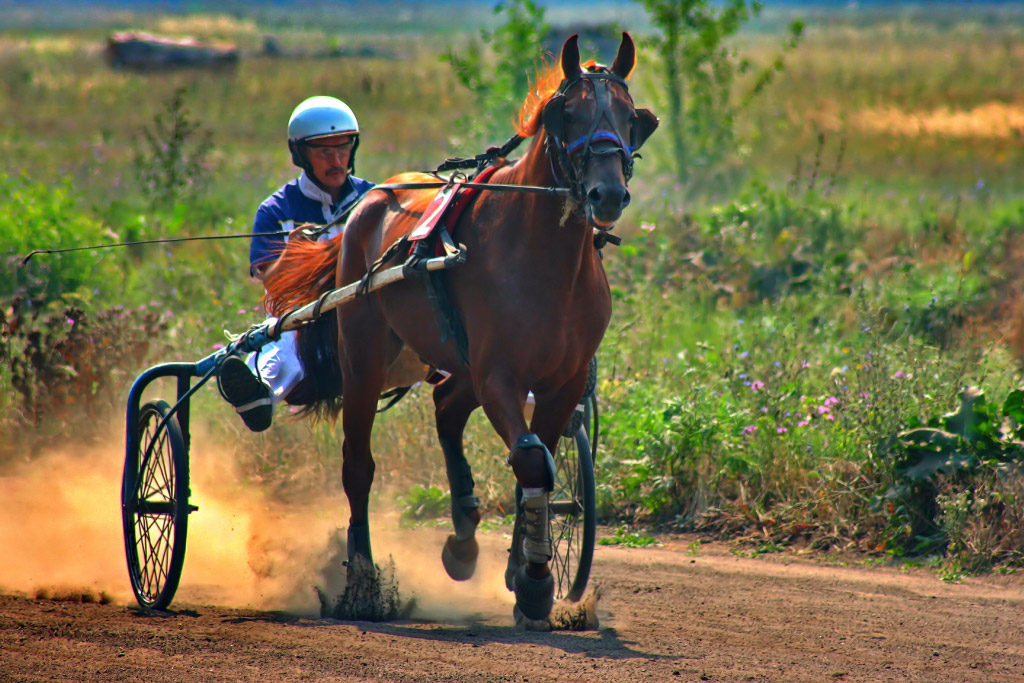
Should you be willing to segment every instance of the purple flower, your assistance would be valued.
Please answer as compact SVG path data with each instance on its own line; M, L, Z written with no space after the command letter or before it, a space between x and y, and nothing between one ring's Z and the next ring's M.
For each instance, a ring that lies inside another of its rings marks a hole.
M757 431L757 426L755 425L748 425L743 428L743 433L748 435L752 434Z

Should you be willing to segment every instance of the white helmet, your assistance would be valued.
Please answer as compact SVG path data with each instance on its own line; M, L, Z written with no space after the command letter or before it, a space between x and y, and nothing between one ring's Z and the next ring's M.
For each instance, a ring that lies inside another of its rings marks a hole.
M315 96L305 100L296 107L289 120L288 129L288 145L292 155L292 160L295 165L303 169L318 183L308 161L302 153L300 147L302 143L321 137L342 134L354 134L355 143L350 154L349 171L354 172L356 153L359 141L359 127L358 122L350 107L340 100L329 96Z
M348 133L359 135L359 128L357 120L350 107L340 100L329 96L315 96L305 100L296 107L289 120L288 129L288 141L301 142L325 136Z

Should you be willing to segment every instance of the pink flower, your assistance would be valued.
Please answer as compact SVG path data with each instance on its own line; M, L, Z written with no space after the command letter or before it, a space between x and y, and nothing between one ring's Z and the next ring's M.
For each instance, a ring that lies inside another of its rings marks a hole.
M830 413L830 408L826 405L822 405L824 406L819 406L817 409L818 414L823 415Z
M765 386L764 382L756 380L751 383L751 387L754 391L758 391L764 388Z
M824 419L831 421L833 421L835 420L835 416L831 414L828 414L824 416Z
M778 427L776 431L777 431L778 434L782 434L787 432L789 430L785 427Z
M755 425L749 425L745 427L742 429L743 433L748 435L752 434L757 431L757 426Z

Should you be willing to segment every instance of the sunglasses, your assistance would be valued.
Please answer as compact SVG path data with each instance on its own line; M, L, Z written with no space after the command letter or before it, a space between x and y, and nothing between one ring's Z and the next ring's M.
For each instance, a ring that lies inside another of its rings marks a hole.
M308 143L306 145L312 155L320 159L327 160L335 157L339 157L351 151L355 141L354 137L343 143L334 145L319 145Z

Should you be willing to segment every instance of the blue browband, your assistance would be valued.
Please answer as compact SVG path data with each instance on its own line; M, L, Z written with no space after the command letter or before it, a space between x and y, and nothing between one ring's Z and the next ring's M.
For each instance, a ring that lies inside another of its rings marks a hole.
M627 151L632 154L634 150L632 146L624 144L618 135L611 131L602 130L594 132L589 138L591 142L596 142L600 140L609 140L614 142ZM578 148L587 143L589 137L585 135L577 139L566 147L566 153L571 154Z

